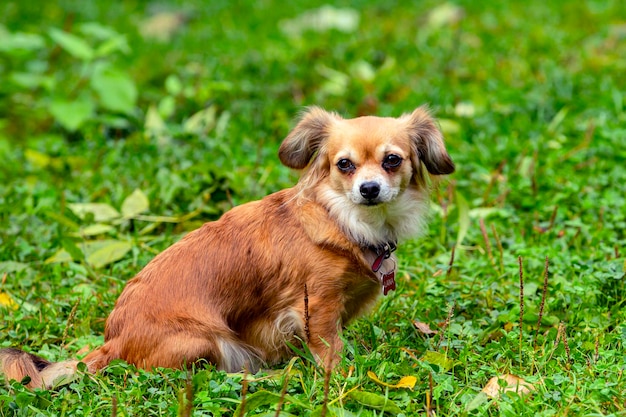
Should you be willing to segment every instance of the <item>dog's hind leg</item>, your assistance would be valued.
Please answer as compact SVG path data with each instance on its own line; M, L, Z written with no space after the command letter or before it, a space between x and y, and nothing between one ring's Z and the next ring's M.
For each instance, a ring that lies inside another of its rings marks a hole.
M154 355L155 363L159 363L159 366L172 367L183 367L188 366L201 360L205 360L220 369L229 372L238 372L244 370L254 373L259 369L263 361L253 348L229 335L221 335L208 338L194 337L187 334L181 334L169 337L160 344Z
M91 372L98 370L107 365L113 358L120 358L140 368L149 370L156 367L173 368L185 368L199 362L204 361L214 365L219 369L231 372L238 372L245 368L251 371L258 369L262 361L252 348L239 341L228 331L218 331L214 330L215 334L208 336L186 331L175 332L158 339L144 340L115 338L106 342L104 346L87 355L83 361Z

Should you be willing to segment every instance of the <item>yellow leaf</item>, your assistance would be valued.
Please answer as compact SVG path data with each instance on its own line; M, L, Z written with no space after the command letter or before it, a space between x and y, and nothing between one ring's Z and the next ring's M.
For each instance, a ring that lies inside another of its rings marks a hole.
M459 123L454 120L441 118L442 119L438 119L439 124L441 129L446 137L458 134L461 132L461 127Z
M145 119L144 132L146 138L150 139L154 138L159 146L162 147L169 145L171 140L165 121L163 120L156 107L153 105L148 108Z
M90 225L83 228L80 228L79 232L72 233L72 236L79 237L94 236L106 233L114 229L112 226L104 224L98 223L96 224Z
M4 262L0 262L0 274L10 274L12 273L21 271L29 267L28 266L27 264L15 261L2 261Z
M4 292L0 292L0 306L2 306L15 310L17 310L19 306L18 305L8 294Z
M415 385L417 381L417 378L413 376L405 376L400 379L396 385L399 388L407 388L412 390Z
M112 240L107 240L105 241L95 241L98 243L91 247L86 257L86 261L95 268L100 268L123 258L132 248L132 246L129 242Z
M38 168L44 168L51 164L51 157L45 154L32 149L25 149L25 155L26 159L34 166Z
M367 374L370 379L379 384L386 387L398 389L396 388L407 388L412 390L415 385L417 381L417 378L413 376L405 376L400 379L397 384L391 384L381 381L374 372L368 370Z
M64 249L60 249L53 255L44 261L45 264L54 263L69 262L73 260L71 255Z
M207 134L210 130L214 128L216 124L216 114L217 110L215 105L210 106L196 113L190 117L185 121L183 125L183 129L186 133L197 134Z
M121 209L122 215L126 218L131 218L149 209L149 203L148 199L144 193L139 189L135 189L132 194L131 194L123 201Z
M426 351L420 360L428 363L432 365L435 365L447 372L449 370L455 365L455 360L448 358L445 354L433 351Z
M105 203L71 203L73 204L68 204L68 208L75 214L83 220L88 213L92 213L96 222L100 222L109 221L116 218L120 217L120 213L116 209Z

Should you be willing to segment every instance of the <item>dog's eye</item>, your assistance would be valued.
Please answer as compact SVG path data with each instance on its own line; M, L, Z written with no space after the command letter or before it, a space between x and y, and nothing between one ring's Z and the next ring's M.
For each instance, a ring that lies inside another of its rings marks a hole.
M391 155L387 155L383 161L383 168L388 169L386 170L398 168L401 164L403 160L400 156L393 154L389 154Z
M354 164L348 159L343 158L339 160L336 165L337 165L338 169L342 171L343 172L349 172L354 170L355 168Z

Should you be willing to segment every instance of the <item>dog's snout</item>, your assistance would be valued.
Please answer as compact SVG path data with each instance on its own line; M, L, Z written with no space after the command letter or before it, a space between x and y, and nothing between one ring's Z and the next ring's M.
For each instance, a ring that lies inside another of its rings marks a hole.
M368 181L361 184L359 189L361 194L364 198L368 200L372 200L377 198L381 190L380 186L377 182L373 181Z

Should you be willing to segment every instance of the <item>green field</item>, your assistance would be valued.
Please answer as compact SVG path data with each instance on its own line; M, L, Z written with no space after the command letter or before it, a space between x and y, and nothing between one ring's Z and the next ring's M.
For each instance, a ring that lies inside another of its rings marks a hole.
M345 331L343 361L328 379L303 353L284 365L252 375L226 374L209 367L189 372L166 369L144 372L118 361L96 376L82 373L77 381L52 391L28 390L18 382L0 384L0 416L292 416L455 416L478 415L533 416L626 416L626 5L622 0L540 1L342 1L330 6L311 1L128 1L110 2L62 0L55 2L6 0L0 3L0 240L0 347L19 347L55 361L77 356L102 343L104 323L125 283L155 255L204 222L215 219L231 207L295 184L297 174L280 165L276 150L303 108L315 104L349 117L370 114L395 117L428 103L438 119L457 170L434 192L430 225L422 236L400 245L398 289ZM529 394L506 392L493 399L481 391L493 377L517 376L535 387Z

